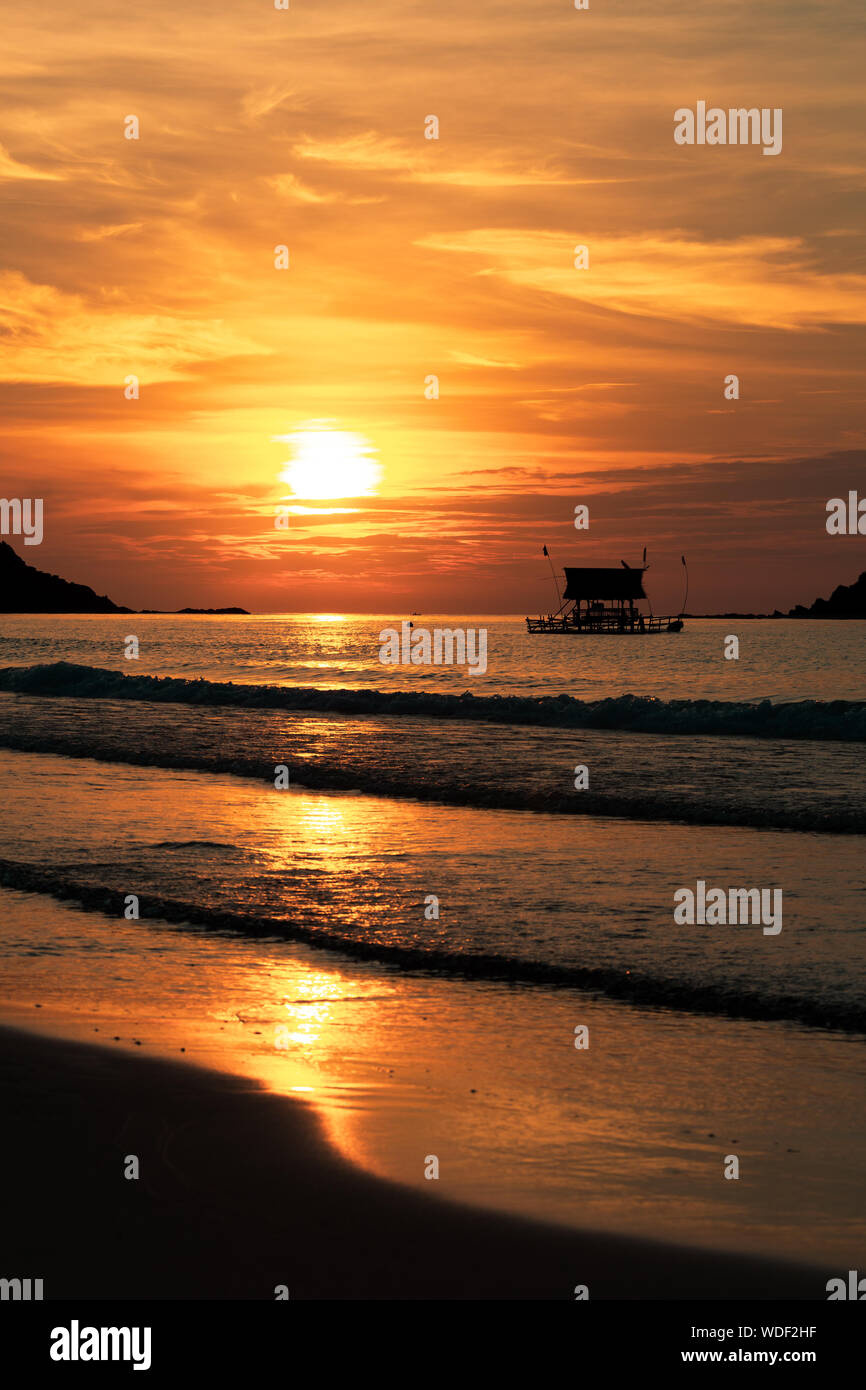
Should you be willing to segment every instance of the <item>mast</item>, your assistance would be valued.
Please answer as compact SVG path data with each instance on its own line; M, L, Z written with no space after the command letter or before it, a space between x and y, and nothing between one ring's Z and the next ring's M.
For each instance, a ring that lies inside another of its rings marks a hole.
M543 554L548 559L555 588L557 597L557 612L562 607L562 599L560 594L558 582L548 548L545 544L543 547Z

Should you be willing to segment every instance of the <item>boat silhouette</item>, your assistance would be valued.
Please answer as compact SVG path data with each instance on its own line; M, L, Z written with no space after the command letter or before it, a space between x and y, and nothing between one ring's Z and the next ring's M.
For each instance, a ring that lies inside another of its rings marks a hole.
M655 616L651 610L646 614L636 605L643 601L649 603L643 587L643 576L649 566L630 567L622 560L621 567L564 567L566 586L558 608L555 612L535 617L526 617L527 631L532 634L544 633L566 635L656 635L662 633L678 633L684 629L683 610L679 615ZM549 553L545 545L544 554L549 558ZM559 585L554 573L559 598Z

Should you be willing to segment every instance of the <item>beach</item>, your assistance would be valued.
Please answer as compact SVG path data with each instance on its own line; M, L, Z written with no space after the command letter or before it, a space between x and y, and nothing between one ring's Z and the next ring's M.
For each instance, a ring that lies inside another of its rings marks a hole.
M0 828L0 1020L48 1039L29 1086L53 1134L67 1131L62 1107L79 1091L96 1167L109 1163L108 1133L150 1156L140 1185L162 1164L158 1187L191 1204L181 1247L203 1226L179 1292L142 1297L231 1297L229 1275L207 1245L218 1222L228 1249L245 1247L239 1297L259 1297L260 1229L289 1230L301 1207L339 1256L331 1209L361 1249L381 1238L390 1251L367 1295L341 1257L322 1266L305 1233L302 1266L278 1278L282 1237L264 1285L287 1284L304 1297L570 1297L584 1283L593 1297L750 1298L824 1295L827 1279L859 1265L866 1233L862 1188L866 938L862 931L862 791L863 653L852 629L775 623L735 699L719 700L712 623L675 637L669 666L591 651L574 697L564 691L563 653L500 619L491 628L492 682L455 696L405 675L405 688L380 689L371 620L347 618L342 642L334 618L154 619L154 649L134 672L121 657L99 666L124 618L43 618L6 621L0 687L0 800L16 809ZM426 1251L431 1210L460 1251L525 1237L532 1251L482 1262L464 1294L435 1240L422 1268L399 1243L413 1230ZM774 923L708 920L704 899L720 887L774 902ZM88 1178L95 1242L115 1240L116 1213ZM40 1161L14 1147L6 1157L27 1184ZM674 915L684 891L699 903L691 922ZM208 1184L193 1192L195 1142ZM287 666L256 664L267 651L285 650ZM642 673L652 697L622 693ZM575 789L575 764L589 767L590 788ZM141 1230L145 1249L169 1210ZM20 1135L41 1133L32 1109ZM54 1254L82 1248L74 1232ZM174 1124L186 1104L201 1120Z
M4 1217L5 1268L43 1279L45 1299L273 1299L279 1285L299 1299L575 1300L575 1287L585 1285L590 1299L820 1299L828 1276L824 1270L558 1228L472 1210L378 1180L342 1161L325 1142L312 1114L247 1080L1 1028L0 1081L6 1132L2 1160L5 1189L16 1194ZM124 1164L131 1153L139 1157L140 1178L124 1179Z

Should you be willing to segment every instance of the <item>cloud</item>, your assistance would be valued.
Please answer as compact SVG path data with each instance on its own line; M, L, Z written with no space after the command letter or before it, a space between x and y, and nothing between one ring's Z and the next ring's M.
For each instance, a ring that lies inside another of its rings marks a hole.
M143 224L139 222L111 225L103 225L91 228L81 228L75 234L76 239L83 242L95 242L125 235L127 232L140 230Z
M298 95L294 88L283 84L276 83L263 87L253 88L244 93L241 99L241 110L245 119L251 122L255 122L277 110L287 108L293 111L301 110L308 103Z
M434 250L484 258L487 263L474 273L499 277L522 289L573 299L626 314L684 320L694 323L705 319L791 330L829 323L866 324L866 274L820 272L802 239L794 237L745 236L726 242L647 233L630 236L590 238L590 268L578 270L573 265L574 236L565 233L489 228L457 233L432 234L418 244Z
M576 179L555 168L522 167L494 152L478 153L455 165L445 140L425 141L419 126L418 139L411 145L402 140L370 131L327 139L306 138L294 145L293 153L300 159L336 165L348 170L403 175L411 182L481 189L498 189L536 187L571 187L578 183L616 182L609 177L602 179Z
M0 325L5 347L2 368L2 380L24 382L71 382L89 385L111 385L120 389L127 374L135 374L142 382L181 379L185 365L261 350L218 319L183 318L85 302L81 296L68 294L50 285L33 283L17 272L0 272Z
M45 172L19 162L0 143L0 179L11 180L61 181L63 176L53 173Z
M335 188L330 191L315 188L304 182L294 173L289 172L266 178L265 182L279 198L302 204L310 204L331 205L336 204L354 206L383 202L385 198L373 195L367 196L350 195Z
M453 360L463 365L508 370L519 370L519 363L479 357L469 353L453 350L450 355Z

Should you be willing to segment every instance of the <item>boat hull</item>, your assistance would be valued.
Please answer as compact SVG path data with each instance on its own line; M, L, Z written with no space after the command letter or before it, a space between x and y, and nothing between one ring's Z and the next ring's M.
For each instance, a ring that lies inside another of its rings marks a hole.
M646 636L678 633L683 630L684 624L680 617L645 618L642 625L638 622L621 624L612 622L596 623L589 621L578 623L559 618L532 618L526 617L527 632L534 635L540 634L578 636Z

